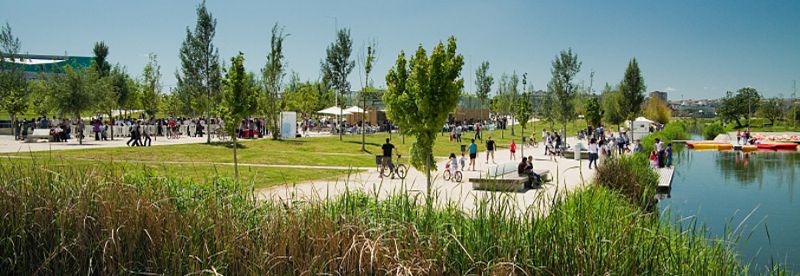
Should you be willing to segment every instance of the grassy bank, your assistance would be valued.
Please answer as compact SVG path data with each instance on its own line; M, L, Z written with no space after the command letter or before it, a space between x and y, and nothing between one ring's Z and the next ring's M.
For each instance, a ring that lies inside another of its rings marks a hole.
M49 166L21 166L14 163L0 163L0 212L6 220L0 227L0 271L11 274L97 273L101 274L156 273L160 274L217 273L236 275L334 274L547 274L564 275L587 274L702 275L713 274L739 274L746 271L723 241L707 241L702 230L673 228L660 223L656 215L643 213L617 192L596 186L571 194L556 202L548 216L514 215L507 207L509 198L500 194L480 199L476 210L466 214L457 206L434 208L421 202L417 196L399 194L380 201L368 194L353 192L329 201L253 204L247 195L233 190L231 183L222 177L206 183L138 175L119 176L112 170Z

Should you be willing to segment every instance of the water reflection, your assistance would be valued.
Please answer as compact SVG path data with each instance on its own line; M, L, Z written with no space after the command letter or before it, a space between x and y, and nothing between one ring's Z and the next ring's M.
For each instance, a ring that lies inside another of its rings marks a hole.
M788 262L790 268L796 271L800 270L800 207L800 192L797 188L800 182L800 153L782 152L756 152L746 153L734 151L701 151L687 150L677 145L675 153L675 173L670 194L663 195L658 207L662 211L669 209L673 219L684 217L695 217L698 223L707 226L713 236L722 237L726 236L726 228L737 227L742 222L742 229L749 229L743 233L744 237L737 242L737 251L745 262L750 262L759 267L767 266L774 260L780 262Z

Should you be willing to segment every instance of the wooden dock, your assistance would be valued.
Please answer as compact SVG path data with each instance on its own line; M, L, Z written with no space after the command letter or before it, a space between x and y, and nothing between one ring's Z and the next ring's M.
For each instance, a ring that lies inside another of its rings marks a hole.
M668 167L670 168L664 167L666 168L657 168L655 169L659 177L658 188L667 188L667 189L671 187L671 185L674 173L674 167Z

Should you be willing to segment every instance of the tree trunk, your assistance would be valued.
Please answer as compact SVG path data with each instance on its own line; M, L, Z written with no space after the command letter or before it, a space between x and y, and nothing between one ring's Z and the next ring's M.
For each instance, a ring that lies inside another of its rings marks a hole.
M525 136L524 132L525 128L522 124L521 127L521 142L520 146L521 158L524 157Z
M427 189L427 197L430 202L431 196L431 166L432 152L427 155L426 166Z
M210 84L207 80L207 101L208 99L206 110L206 124L210 126L210 111L211 101L210 97L211 91ZM206 134L207 138L207 144L211 144L211 136ZM209 66L207 64L206 68L206 72L208 72L208 68Z
M238 164L237 145L237 136L234 131L233 139L234 159L234 166L236 189L238 190L239 179L238 172Z
M362 127L361 126L362 132L362 151L366 151L365 148L365 136L366 130L365 126L366 126L365 122L366 108L366 94L364 90L362 93L362 123L361 121Z
M512 114L511 119L511 127L512 125L511 131L511 135L512 137L515 136L515 132L513 123L514 123L515 118Z

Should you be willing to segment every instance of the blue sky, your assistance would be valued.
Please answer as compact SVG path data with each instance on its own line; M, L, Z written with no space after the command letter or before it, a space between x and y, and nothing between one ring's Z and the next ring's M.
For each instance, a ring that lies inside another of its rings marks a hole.
M270 28L277 20L289 34L284 46L289 68L299 73L302 79L318 79L319 64L334 36L335 26L351 28L355 48L360 50L367 40L377 40L379 57L373 74L377 86L385 86L383 76L393 63L400 50L413 51L420 43L429 50L437 42L453 34L458 38L459 50L467 61L463 71L468 91L472 91L475 67L483 60L491 61L491 74L498 76L504 72L527 72L536 89L543 89L550 77L550 63L559 50L572 48L584 64L578 78L588 84L590 71L595 71L594 87L598 92L604 83L618 83L630 58L637 57L649 91L656 90L668 91L670 99L720 97L726 91L752 85L767 96L792 95L792 80L800 81L800 1L418 1L210 1L206 4L218 22L216 43L225 62L240 51L245 53L247 69L256 71L263 66L267 52ZM0 5L0 20L8 22L17 36L22 40L24 52L39 54L65 54L90 56L93 42L103 40L110 46L110 61L124 65L134 75L139 76L150 52L158 54L166 88L175 84L174 73L179 64L178 50L187 26L195 27L197 1L17 1L1 0ZM364 78L354 74L350 78L353 88L360 88Z

